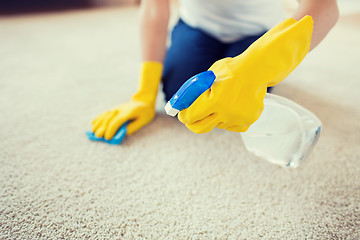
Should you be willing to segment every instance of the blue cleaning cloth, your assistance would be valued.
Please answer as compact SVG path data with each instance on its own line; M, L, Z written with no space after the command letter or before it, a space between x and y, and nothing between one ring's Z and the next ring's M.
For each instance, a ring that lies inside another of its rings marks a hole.
M126 135L127 130L126 128L129 122L127 122L123 124L112 139L110 140L106 140L105 138L101 137L102 138L96 137L94 133L90 131L87 131L86 133L89 139L95 141L101 141L105 142L109 144L117 145L121 144L124 139Z

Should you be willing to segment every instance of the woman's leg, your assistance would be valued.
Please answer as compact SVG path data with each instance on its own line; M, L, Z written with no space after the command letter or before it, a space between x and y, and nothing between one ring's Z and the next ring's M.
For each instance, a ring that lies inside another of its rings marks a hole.
M224 44L208 35L200 30L192 28L186 24L180 19L179 21L172 31L172 35L171 44L167 52L164 64L163 78L162 80L165 97L167 102L171 98L186 80L195 75L208 69L213 63L221 58L225 49L225 44Z
M236 42L227 44L226 48L224 52L223 58L228 57L234 57L240 54L246 50L249 46L264 34L265 33L261 33L261 34L253 36L249 36L237 41Z

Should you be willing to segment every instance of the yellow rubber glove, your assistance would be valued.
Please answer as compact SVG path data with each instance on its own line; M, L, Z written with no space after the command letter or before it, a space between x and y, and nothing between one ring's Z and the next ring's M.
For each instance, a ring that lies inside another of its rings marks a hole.
M111 110L101 114L92 121L92 131L95 133L96 137L104 137L108 140L112 139L120 127L126 122L130 120L130 122L127 127L127 136L132 134L150 122L151 122L155 115L155 103L159 85L161 78L163 65L159 62L143 62L141 70L139 91L132 97L131 101L114 108Z
M282 22L271 29L251 45L248 49L238 56L234 58L224 58L214 63L210 68L215 73L216 78L214 83L210 89L202 94L190 107L181 111L178 116L179 120L195 133L205 133L210 131L215 127L237 132L244 132L259 118L264 107L263 101L267 91L267 87L275 85L284 79L301 62L308 52L310 47L313 26L313 22L311 16L306 16L300 20L288 19Z

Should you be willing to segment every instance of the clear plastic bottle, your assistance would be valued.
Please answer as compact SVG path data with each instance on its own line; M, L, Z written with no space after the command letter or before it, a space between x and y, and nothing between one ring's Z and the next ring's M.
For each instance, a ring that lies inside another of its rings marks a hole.
M285 167L296 168L308 157L316 143L320 135L322 125L319 119L312 113L301 106L286 98L268 93L264 100L264 110L258 120L245 132L241 134L243 142L247 150L262 158L267 160L272 163L280 165Z
M320 134L322 125L320 121L314 114L297 104L283 97L272 94L267 94L264 100L264 110L258 120L245 132L241 134L245 147L256 155L278 165L294 168L298 167L310 154L318 139ZM187 80L173 96L165 106L165 110L168 115L174 116L180 111L187 108L205 91L211 87L216 77L212 71L207 71L198 74Z

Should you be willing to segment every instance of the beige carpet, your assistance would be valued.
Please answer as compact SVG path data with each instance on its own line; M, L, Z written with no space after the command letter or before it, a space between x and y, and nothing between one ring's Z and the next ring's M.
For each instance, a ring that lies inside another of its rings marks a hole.
M113 146L89 141L85 135L92 118L101 112L128 99L136 88L140 57L138 33L138 8L123 8L1 18L0 23L0 239L260 239L360 239L360 69L360 37L359 24L340 22L321 46L310 54L303 64L275 91L300 103L318 115L324 126L322 135L312 155L301 168L294 170L281 168L253 156L244 149L239 134L219 130L203 135L194 135L174 118L167 117L162 110L164 103L160 95L157 117L150 125L127 139L122 146Z

